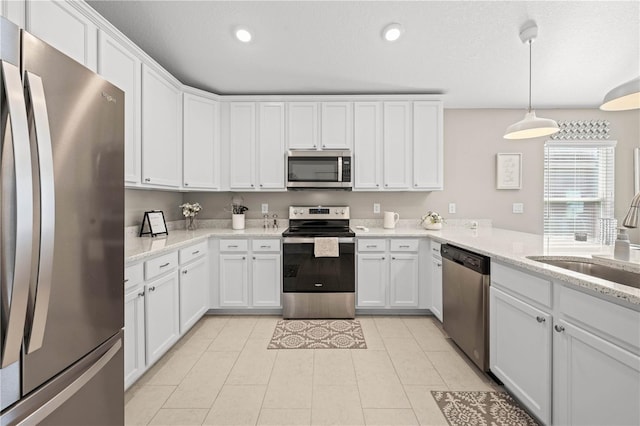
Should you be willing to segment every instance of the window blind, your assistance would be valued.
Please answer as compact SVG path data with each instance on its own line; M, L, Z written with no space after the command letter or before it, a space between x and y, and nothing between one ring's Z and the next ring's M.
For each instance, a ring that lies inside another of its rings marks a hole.
M613 218L614 210L614 187L615 141L580 141L549 141L545 144L544 157L544 232L546 236L559 240L574 241L576 233L586 233L589 240L599 239L601 218Z

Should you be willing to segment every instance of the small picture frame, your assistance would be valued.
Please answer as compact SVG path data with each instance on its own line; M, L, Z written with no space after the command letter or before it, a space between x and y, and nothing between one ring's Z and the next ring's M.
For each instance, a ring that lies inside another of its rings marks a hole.
M152 238L153 237L164 234L164 235L168 235L166 223L163 212L153 210L155 211L146 211L144 214L139 236L148 235L150 234Z
M496 153L496 189L521 189L522 183L522 153Z

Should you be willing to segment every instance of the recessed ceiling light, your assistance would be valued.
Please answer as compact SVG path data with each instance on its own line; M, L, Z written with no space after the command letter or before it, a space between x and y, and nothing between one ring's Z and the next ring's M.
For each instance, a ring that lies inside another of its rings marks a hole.
M252 39L252 35L250 31L245 27L237 27L235 30L235 35L238 40L244 43L249 43Z
M401 25L397 23L393 23L388 25L384 28L382 32L382 36L385 41L394 42L400 38L404 31Z

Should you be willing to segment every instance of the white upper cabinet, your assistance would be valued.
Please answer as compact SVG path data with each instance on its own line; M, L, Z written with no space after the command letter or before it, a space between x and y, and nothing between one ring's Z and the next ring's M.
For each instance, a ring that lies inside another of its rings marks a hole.
M181 186L182 144L182 92L176 86L161 74L143 63L142 80L142 173L144 185L176 188Z
M70 2L46 0L27 1L26 30L95 72L97 67L97 27Z
M352 146L353 134L353 104L350 102L323 102L321 105L321 149L337 149L350 150Z
M413 105L413 183L414 189L431 190L443 190L443 112L442 103L438 101L415 101Z
M391 102L384 102L383 143L384 147L383 151L384 159L384 189L409 189L411 186L411 129L410 125L411 117L411 103L403 101L393 101Z
M20 27L25 28L25 0L0 0L0 15L6 18L14 23Z
M379 190L382 186L382 102L356 102L354 108L354 189L359 190Z
M285 104L281 102L264 102L259 104L258 146L256 151L258 168L257 172L260 189L285 189Z
M220 163L219 120L219 106L217 101L196 94L185 93L183 99L184 116L183 135L183 186L187 189L219 189Z
M126 45L108 35L103 31L99 31L98 73L125 92L125 173L124 182L136 185L141 182L141 61Z
M255 189L255 154L256 132L256 104L252 102L232 102L229 106L229 151L230 155L229 176L229 183L230 189Z
M288 102L288 145L289 149L318 149L318 102Z

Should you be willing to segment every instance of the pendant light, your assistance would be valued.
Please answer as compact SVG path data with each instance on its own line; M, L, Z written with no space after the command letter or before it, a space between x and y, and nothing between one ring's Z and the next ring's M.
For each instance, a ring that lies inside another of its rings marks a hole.
M603 103L600 107L601 110L608 111L621 111L635 109L640 109L640 76L616 87L607 93L604 98Z
M559 127L554 120L537 117L531 105L532 66L532 50L531 45L537 36L538 28L535 22L529 21L523 28L520 33L520 38L523 43L528 43L529 47L529 99L528 110L523 120L517 122L508 127L504 136L505 139L525 139L551 135L559 131Z

